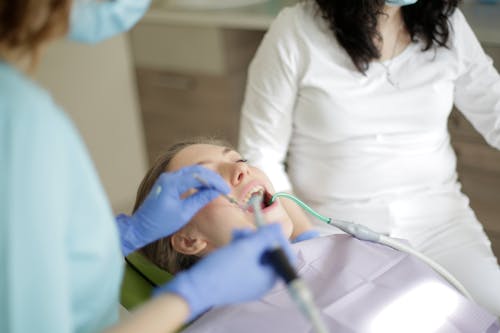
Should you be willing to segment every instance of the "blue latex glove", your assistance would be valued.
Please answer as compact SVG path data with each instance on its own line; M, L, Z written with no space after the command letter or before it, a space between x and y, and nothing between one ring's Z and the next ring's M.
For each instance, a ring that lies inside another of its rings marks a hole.
M170 283L155 290L155 295L167 292L179 295L187 301L191 312L190 319L194 318L212 307L254 300L262 296L271 289L279 278L271 266L262 262L262 258L264 253L278 244L283 248L290 260L294 261L289 242L284 237L279 224L271 224L260 228L256 231L237 231L233 233L233 241L228 245L212 253L200 261L189 270L179 273Z
M92 0L75 0L73 3L70 22L70 26L68 38L77 42L92 43L97 43L104 40L129 30L143 17L149 7L151 0L108 0L104 1Z
M165 173L161 175L142 204L132 216L121 214L116 219L119 230L123 254L126 255L154 241L172 234L188 223L199 210L222 193L227 194L230 190L228 184L216 173L201 166L196 165L183 168L173 173ZM183 200L180 195L193 188L199 190ZM192 176L197 174L207 181L210 187L205 186Z
M296 243L312 239L318 237L319 237L320 233L318 231L314 230L311 229L300 234L294 239L293 238L292 243Z

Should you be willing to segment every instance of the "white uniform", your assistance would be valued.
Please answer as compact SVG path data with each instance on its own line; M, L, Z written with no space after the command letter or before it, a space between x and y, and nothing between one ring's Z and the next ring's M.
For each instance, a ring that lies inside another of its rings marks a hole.
M240 152L269 175L277 190L292 190L320 213L336 218L353 220L395 237L406 238L418 249L432 257L450 270L482 304L495 314L500 315L500 270L491 249L490 243L470 207L467 197L461 194L456 172L456 159L447 129L447 119L454 103L491 145L500 148L500 77L458 9L450 19L452 27L448 48L436 48L422 53L423 43L412 43L400 54L384 63L372 62L365 76L357 71L347 53L338 43L326 23L309 3L302 3L281 12L266 35L251 65L241 121Z

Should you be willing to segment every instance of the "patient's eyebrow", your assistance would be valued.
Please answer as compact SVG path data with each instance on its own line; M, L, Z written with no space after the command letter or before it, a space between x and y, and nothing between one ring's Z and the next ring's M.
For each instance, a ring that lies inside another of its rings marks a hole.
M226 147L222 150L221 154L224 156L231 152L236 152L233 149ZM199 161L195 164L199 165L203 165L206 164L213 163L213 160L201 160L203 161Z

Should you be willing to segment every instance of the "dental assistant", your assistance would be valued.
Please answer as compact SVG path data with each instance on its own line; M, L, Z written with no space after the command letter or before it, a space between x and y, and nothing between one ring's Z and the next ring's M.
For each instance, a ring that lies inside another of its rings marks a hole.
M232 243L203 260L189 271L180 274L170 283L157 289L155 298L122 324L110 328L118 319L119 293L123 270L123 255L178 230L202 207L220 194L229 192L227 184L216 174L199 166L190 167L160 177L147 199L132 216L121 215L115 220L89 155L74 125L43 88L37 85L27 73L33 70L46 44L68 33L73 40L97 42L130 28L146 11L150 1L131 0L103 1L37 0L0 0L0 332L18 333L31 332L50 333L101 332L108 328L112 332L171 332L187 320L195 317L210 307L257 298L273 286L277 278L272 269L261 262L262 254L277 243L288 249L279 227L274 224L256 232L237 232ZM193 180L193 173L198 173L209 183L210 189ZM192 188L199 189L194 195L182 200L179 195Z
M417 249L447 268L466 288L478 303L496 315L500 315L500 270L489 240L461 190L456 171L456 156L450 143L447 121L454 104L494 148L500 148L500 77L458 7L458 0L366 1L306 0L282 11L271 25L250 66L244 103L242 109L239 151L253 164L268 174L277 191L292 191L317 211L331 217L361 223L381 233L408 240ZM284 202L295 221L302 220L293 230L298 233L307 228L307 217L290 202ZM334 232L329 226L317 225L325 234Z

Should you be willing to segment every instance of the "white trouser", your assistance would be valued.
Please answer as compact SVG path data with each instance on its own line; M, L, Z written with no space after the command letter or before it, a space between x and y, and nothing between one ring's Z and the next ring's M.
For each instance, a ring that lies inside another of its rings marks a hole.
M361 202L349 202L335 203L314 207L319 213L335 218L352 221L366 225L374 230L396 238L400 238L408 240L414 248L440 264L461 282L478 303L495 315L500 316L500 268L491 248L491 244L482 227L469 205L469 199L459 191L459 185L439 191L434 190L402 196L385 198ZM334 228L324 225L320 227L323 234L329 234L337 232Z

